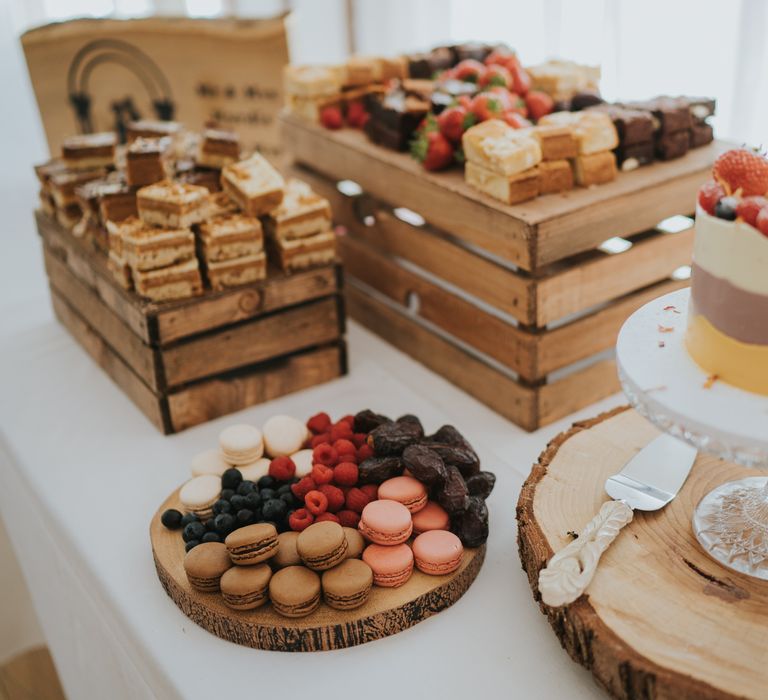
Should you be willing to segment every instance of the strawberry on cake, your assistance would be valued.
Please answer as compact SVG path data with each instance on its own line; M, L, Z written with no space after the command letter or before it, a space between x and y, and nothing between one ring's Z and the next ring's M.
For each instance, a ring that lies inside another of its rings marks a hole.
M762 153L742 148L726 152L715 161L712 172L713 180L701 186L698 197L692 285L686 342L687 349L695 361L708 373L727 383L755 393L768 395L768 198L768 158Z

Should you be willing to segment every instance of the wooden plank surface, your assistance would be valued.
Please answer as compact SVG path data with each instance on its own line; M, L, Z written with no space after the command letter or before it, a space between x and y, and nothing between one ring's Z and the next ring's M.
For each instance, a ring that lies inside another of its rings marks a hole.
M178 386L185 383L284 355L302 349L336 340L340 337L343 328L338 298L334 296L311 302L193 338L163 350L162 356L165 379L168 387Z
M467 186L459 169L441 173L428 173L407 155L380 147L370 142L362 132L350 129L331 131L289 115L283 115L284 139L295 160L335 180L353 179L372 195L394 206L406 207L418 212L432 225L450 232L529 271L593 247L612 236L627 236L651 228L664 217L692 212L698 187L704 181L716 156L730 146L720 142L692 151L683 158L658 163L619 175L614 182L590 188L577 188L569 192L548 195L510 207Z
M158 429L168 433L168 427L164 419L162 404L162 399L151 391L132 370L88 324L59 295L55 289L51 287L51 295L54 311L57 317L74 338Z
M83 319L93 329L97 329L98 334L155 393L159 393L161 389L158 373L159 359L155 350L141 340L110 307L106 305L94 291L75 276L71 269L44 244L44 261L50 284L55 290Z
M168 401L172 431L177 432L220 416L334 379L346 373L346 348L344 340L332 345L308 350L262 364L252 368L226 376L197 382L169 394Z

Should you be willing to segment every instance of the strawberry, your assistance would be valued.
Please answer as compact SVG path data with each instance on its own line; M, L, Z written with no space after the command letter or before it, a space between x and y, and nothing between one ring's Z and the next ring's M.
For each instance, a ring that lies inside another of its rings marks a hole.
M504 110L504 97L488 92L477 94L473 99L471 105L471 111L480 122L495 118L500 118Z
M516 129L524 128L533 126L532 122L527 119L518 112L514 110L509 110L503 113L502 117L505 122Z
M336 129L340 129L343 125L343 118L341 110L338 106L329 106L322 109L320 115L320 123L326 128L335 130Z
M768 158L755 150L743 148L728 151L717 158L713 166L712 172L714 179L722 184L727 194L732 194L741 189L742 196L761 195L768 194Z
M512 77L508 69L501 65L493 65L489 66L481 77L479 83L481 87L487 87L498 86L506 88L511 88L512 84Z
M441 134L450 141L454 143L459 142L464 131L474 124L476 120L475 115L462 106L454 106L446 109L437 116L437 123Z
M722 186L718 183L714 181L710 181L701 186L698 195L698 201L701 207L709 214L715 216L715 206L720 199L725 196L725 192Z
M457 64L452 71L453 78L461 81L479 84L486 70L486 66L474 59L465 59Z
M411 141L410 150L412 157L421 162L424 168L431 171L443 169L452 164L454 159L452 143L439 131L434 115L428 115L425 123L419 128L415 139Z
M741 218L744 222L756 228L756 220L761 210L768 207L768 199L761 196L749 196L743 198L737 205L736 210L737 218Z
M512 77L514 91L520 95L525 96L531 88L531 79L527 72L515 57L514 62L511 61L507 66Z
M535 122L543 116L552 112L554 107L554 101L551 96L544 92L532 90L527 93L525 101L528 108L529 114Z
M758 215L756 221L756 228L764 235L768 238L768 208L764 208Z
M358 101L353 101L348 105L347 112L347 123L350 127L357 128L363 128L368 120L370 115L366 110L362 102Z
M506 48L502 47L494 49L485 59L484 62L486 66L499 65L506 67L509 63L511 58L515 56L514 52Z

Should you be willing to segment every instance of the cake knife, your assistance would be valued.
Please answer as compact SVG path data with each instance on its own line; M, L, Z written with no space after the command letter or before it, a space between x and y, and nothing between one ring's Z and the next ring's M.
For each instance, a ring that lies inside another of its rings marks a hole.
M583 593L593 578L601 555L614 540L622 528L632 520L634 510L654 511L662 508L674 499L686 480L697 454L695 448L667 434L662 434L651 442L627 462L620 472L608 478L605 484L605 491L613 499L604 503L599 512L574 541L553 556L539 574L539 590L545 604L556 607L572 603Z

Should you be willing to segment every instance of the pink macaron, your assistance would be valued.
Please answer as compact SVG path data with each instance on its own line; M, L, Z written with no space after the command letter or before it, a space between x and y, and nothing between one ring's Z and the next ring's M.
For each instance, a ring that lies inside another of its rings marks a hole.
M378 498L380 499L396 501L403 504L412 514L422 510L427 503L427 490L424 484L411 476L399 476L386 480L380 484L378 491Z
M401 544L409 538L412 532L412 523L411 514L405 506L397 501L387 500L377 500L366 505L362 512L358 527L359 530L364 537L375 544L390 546Z
M448 530L450 527L450 518L447 512L437 503L433 501L428 501L424 507L416 513L412 513L413 533L417 535L433 530Z
M394 546L385 546L371 543L363 552L363 561L368 564L373 572L373 581L375 585L383 587L398 587L406 583L411 577L413 570L414 555L410 547L406 543Z
M442 530L432 530L419 535L413 542L413 552L417 568L424 573L431 575L443 575L448 574L458 569L461 564L463 553L463 546L459 538L453 533Z

